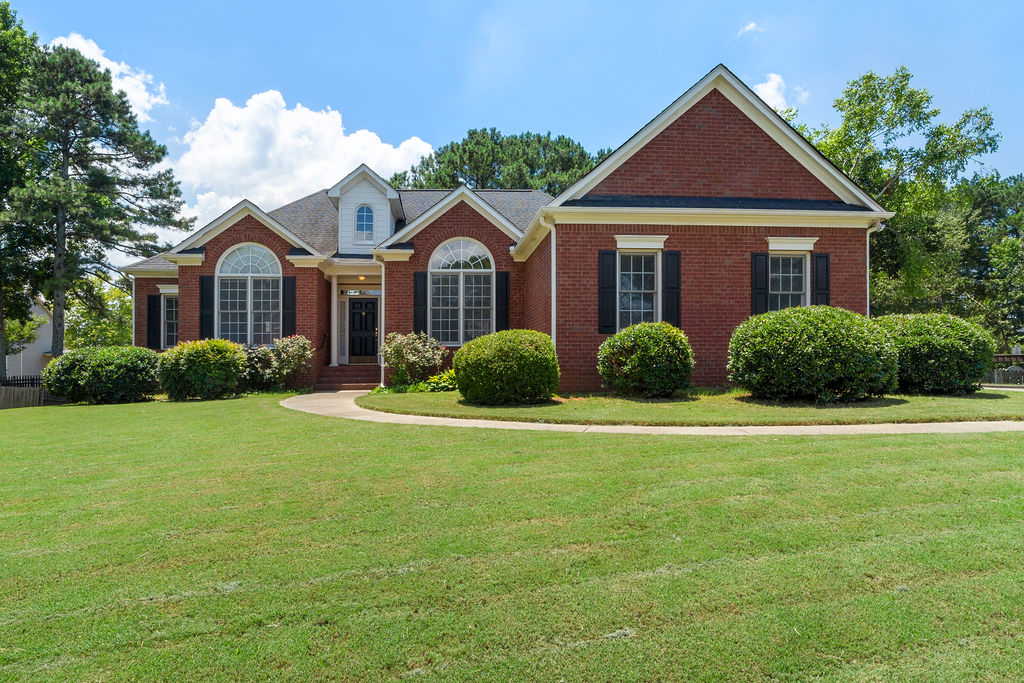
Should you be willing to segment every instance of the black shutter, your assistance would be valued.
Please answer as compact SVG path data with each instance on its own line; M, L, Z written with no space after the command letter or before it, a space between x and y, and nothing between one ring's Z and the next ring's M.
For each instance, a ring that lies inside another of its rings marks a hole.
M662 255L663 268L662 281L662 320L676 327L681 327L681 251L664 251Z
M200 318L199 323L199 335L201 339L213 338L214 334L214 276L199 276L200 295L199 298L199 314Z
M753 253L752 258L751 290L752 302L752 314L766 313L769 309L769 255L765 253Z
M151 349L159 350L161 346L161 295L155 294L147 297L147 341L146 346Z
M282 337L293 336L296 332L296 278L293 276L282 277Z
M427 332L427 272L413 272L413 300L414 318L413 320L414 332Z
M495 331L500 331L509 329L509 272L505 271L497 271L496 276Z
M815 305L830 305L830 258L828 253L813 253L812 280L812 303Z
M598 312L598 332L602 334L613 334L616 330L615 316L616 312L616 250L600 250L599 255L599 278L598 291L599 295Z

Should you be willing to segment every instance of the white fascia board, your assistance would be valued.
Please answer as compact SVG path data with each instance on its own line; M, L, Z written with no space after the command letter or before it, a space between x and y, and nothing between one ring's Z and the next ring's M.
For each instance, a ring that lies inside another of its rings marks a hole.
M522 233L509 221L486 202L481 199L466 186L461 186L396 233L386 240L380 243L374 253L395 243L407 241L461 201L468 204L513 240L518 242L522 237Z
M161 257L179 266L195 266L202 265L205 259L205 254L190 254L169 253L161 255Z
M161 295L177 295L179 287L178 284L158 284L157 287Z
M624 208L590 207L559 207L546 209L545 213L560 223L687 225L722 225L776 227L834 227L865 228L893 216L893 212L778 209L769 210L759 209L668 208L658 207Z
M285 258L296 267L318 267L325 259L322 255L313 254L311 255L286 255Z
M327 191L328 197L338 197L346 186L360 178L365 177L382 189L388 199L398 199L400 194L386 181L365 163L362 163Z
M233 207L177 245L169 252L170 256L186 249L202 245L231 226L244 216L252 216L292 245L306 250L316 255L318 251L249 200L244 199Z
M414 253L414 249L372 249L372 253L376 261L408 261Z
M818 237L767 237L769 251L813 251L814 245L818 240Z
M825 185L844 201L862 205L875 211L884 210L875 200L838 169L824 159L812 144L789 125L770 107L721 63L712 70L586 175L552 201L551 207L562 206L567 200L580 198L606 178L639 150L686 112L712 90L717 89Z
M178 270L137 268L129 267L122 267L118 271L136 278L178 278Z
M663 249L665 241L668 239L668 235L615 235L617 249L650 250Z

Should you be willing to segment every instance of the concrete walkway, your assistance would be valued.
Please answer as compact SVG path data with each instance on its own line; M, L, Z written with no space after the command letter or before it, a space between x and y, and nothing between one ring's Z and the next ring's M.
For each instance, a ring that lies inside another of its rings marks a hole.
M319 392L295 396L284 400L280 404L286 408L324 416L393 424L545 431L626 434L709 436L790 435L841 435L941 433L952 434L990 432L1024 432L1024 421L989 421L922 423L897 423L842 425L721 426L661 426L560 424L435 417L386 413L363 408L354 403L357 396L365 395L366 391L340 391L336 392Z

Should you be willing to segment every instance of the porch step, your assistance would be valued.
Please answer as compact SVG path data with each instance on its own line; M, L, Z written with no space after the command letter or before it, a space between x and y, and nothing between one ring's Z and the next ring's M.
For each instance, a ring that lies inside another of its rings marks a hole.
M370 390L378 386L378 382L368 382L364 383L352 382L345 383L323 382L319 382L315 387L317 391L331 391L354 390Z

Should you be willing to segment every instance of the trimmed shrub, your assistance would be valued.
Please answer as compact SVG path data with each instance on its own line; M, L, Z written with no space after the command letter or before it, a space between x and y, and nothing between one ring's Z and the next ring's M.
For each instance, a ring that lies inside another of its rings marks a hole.
M264 346L247 346L242 347L246 360L246 368L237 388L241 391L260 391L275 388L281 385L281 377L273 350Z
M617 393L650 397L666 397L689 386L689 380L694 364L694 354L686 336L683 331L665 322L635 324L627 327L604 341L598 351L598 370L607 386Z
M925 313L882 316L873 320L888 334L898 353L899 365L898 386L902 393L943 394L956 394L973 392L980 388L980 383L992 365L996 344L991 335L978 324L945 313Z
M426 383L430 392L439 392L454 391L458 389L454 369L450 368L439 374L431 376L427 379Z
M503 331L476 338L465 344L454 354L453 367L457 388L467 402L485 405L508 405L537 403L549 400L558 388L559 368L554 346L550 336L539 331L518 329Z
M439 342L423 332L407 334L391 333L387 334L380 350L385 366L392 370L389 380L390 384L405 385L425 381L430 376L438 373L447 353L447 349Z
M212 399L219 398L236 391L246 372L246 356L241 345L222 339L205 339L205 340L181 342L161 355L159 359L158 374L161 385L172 400L184 400L189 398Z
M156 376L159 355L153 350L136 347L94 347L69 351L48 364L42 373L44 386L48 392L75 402L104 403L126 403L147 400L158 388Z
M824 306L790 308L753 316L736 328L730 341L728 368L731 380L759 399L803 399L822 403L859 400L892 392L896 388L897 358L895 347L883 330L863 316L847 310Z
M273 353L277 381L290 388L296 388L301 385L312 368L313 346L309 339L301 335L294 335L274 340L275 347Z

